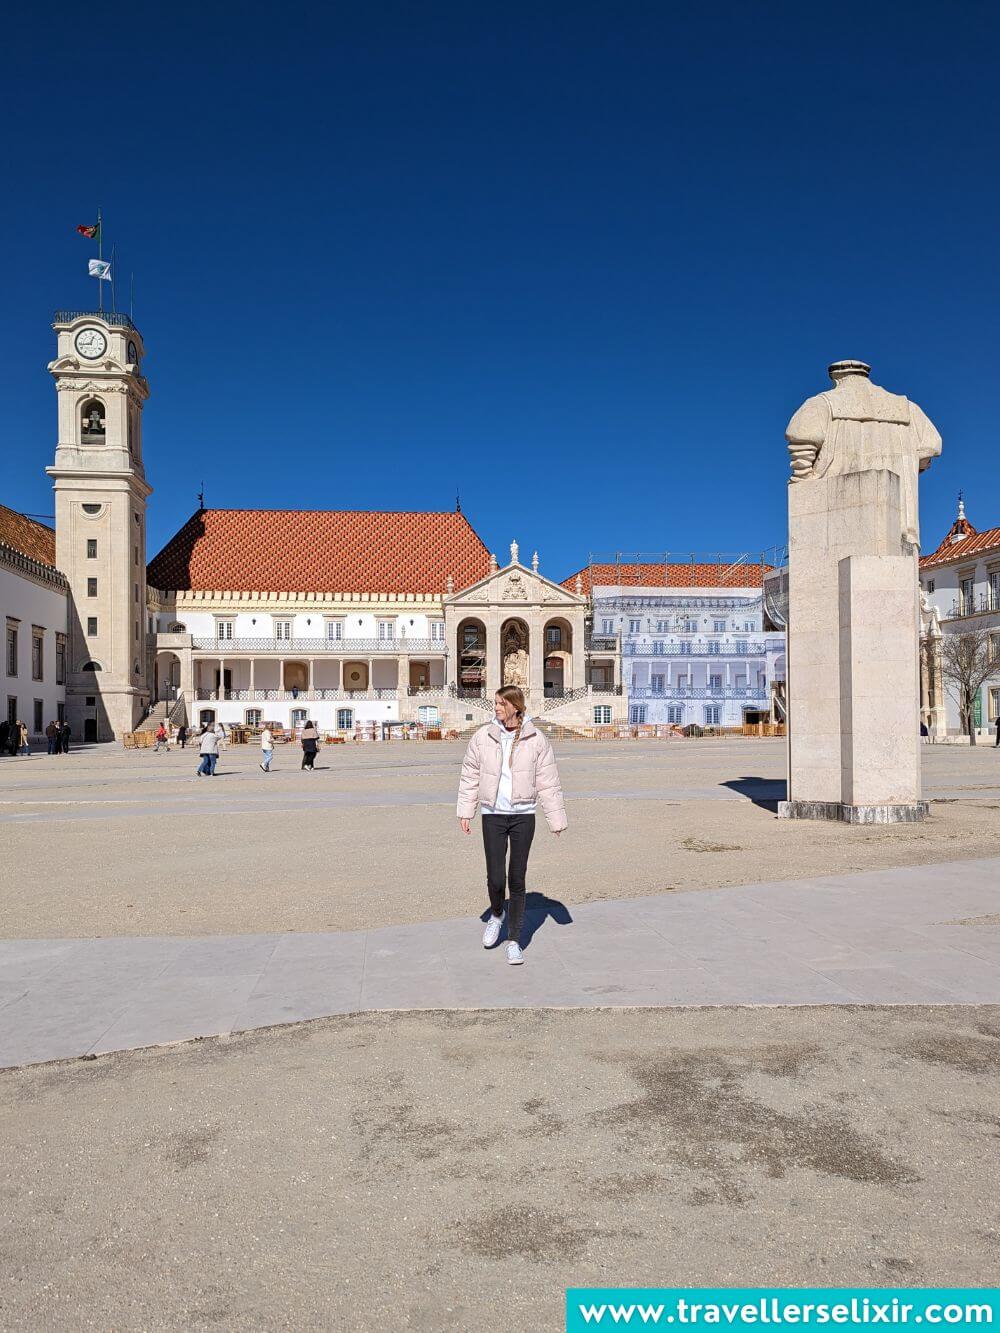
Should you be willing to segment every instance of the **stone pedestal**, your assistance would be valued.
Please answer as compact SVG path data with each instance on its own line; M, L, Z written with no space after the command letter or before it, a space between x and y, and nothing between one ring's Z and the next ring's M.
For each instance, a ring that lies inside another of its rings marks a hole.
M779 817L836 819L854 823L914 822L923 819L927 808L920 798L917 551L903 548L900 477L886 468L811 479L789 486L789 616L788 645L789 775L788 800L779 804Z

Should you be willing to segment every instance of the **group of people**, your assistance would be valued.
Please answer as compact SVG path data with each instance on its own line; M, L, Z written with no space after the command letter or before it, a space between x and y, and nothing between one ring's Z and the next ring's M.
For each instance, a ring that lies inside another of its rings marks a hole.
M12 757L20 755L30 755L29 733L25 723L20 720L11 721L4 720L0 722L0 754L8 754ZM46 728L47 750L48 755L68 753L72 731L69 723L52 720Z

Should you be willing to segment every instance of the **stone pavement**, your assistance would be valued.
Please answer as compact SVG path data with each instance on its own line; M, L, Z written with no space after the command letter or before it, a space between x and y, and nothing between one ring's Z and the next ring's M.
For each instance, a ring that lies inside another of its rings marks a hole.
M483 951L478 920L468 918L336 933L279 933L197 938L163 937L0 941L0 1065L11 1066L154 1045L358 1011L550 1007L1000 1003L1000 859L993 858L569 906L529 894L525 967L508 967L502 949Z

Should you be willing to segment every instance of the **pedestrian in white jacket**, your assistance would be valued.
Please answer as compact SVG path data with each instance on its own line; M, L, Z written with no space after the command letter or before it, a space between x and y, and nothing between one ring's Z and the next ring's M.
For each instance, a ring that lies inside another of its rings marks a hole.
M568 827L558 771L549 740L532 725L521 688L506 685L495 694L495 721L477 730L469 742L460 777L457 813L463 833L468 834L478 806L481 812L491 914L483 935L483 947L492 949L499 940L503 923L505 897L509 889L508 939L505 948L508 963L524 963L520 941L525 908L527 862L534 833L536 807L540 804L550 830L558 836Z
M260 766L264 772L271 772L270 766L273 756L274 742L273 735L270 729L265 726L261 733L260 740L262 759Z

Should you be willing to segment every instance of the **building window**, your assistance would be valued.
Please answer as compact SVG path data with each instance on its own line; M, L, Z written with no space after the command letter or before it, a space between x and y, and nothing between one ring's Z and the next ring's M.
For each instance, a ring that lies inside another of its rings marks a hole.
M971 614L974 609L974 577L966 577L961 579L960 584L960 615L966 615Z
M668 706L666 712L668 724L679 725L683 717L683 708L680 706Z
M665 678L663 674L652 674L650 678L650 685L653 693L661 694L664 692Z
M934 593L936 585L935 579L929 579L927 582L927 587L926 589L928 593Z
M685 623L685 632L692 634L696 633L698 629L698 623L696 619L688 619Z
M665 620L658 620L656 626L657 632L662 634L668 632L668 622Z
M553 625L546 628L546 645L548 650L559 650L562 646L562 631L560 626Z
M100 513L102 508L101 504L89 503L82 504L83 511L87 514L93 516Z
M231 641L233 638L233 621L229 620L219 620L217 623L217 641L222 642Z
M33 701L33 734L38 735L42 734L44 729L43 712L43 701L37 699Z
M990 717L991 721L995 721L1000 715L1000 688L993 686L990 690Z
M686 640L682 640L680 643L680 655L692 655L692 645L690 641Z
M445 640L445 622L441 620L430 621L431 641L443 643Z
M990 571L988 576L989 584L989 609L992 611L1000 610L1000 570Z
M418 708L418 723L423 726L434 728L440 726L440 715L437 706L433 705L423 705Z
M56 707L57 714L56 719L61 725L65 720L65 705L64 701L58 701Z
M92 616L87 618L87 632L88 636L96 636L98 633L98 618Z
M8 624L6 638L6 671L8 676L18 676L18 627Z
M134 563L137 567L139 563L139 549L138 545L134 545Z
M736 652L742 655L747 653L748 649L748 644L746 640L738 640L736 643Z
M709 655L720 655L720 645L718 641L713 640L708 642L707 649Z
M346 731L353 730L354 724L354 713L352 709L347 708L337 709L336 717L337 721L337 729L340 731Z
M260 727L262 718L262 709L252 708L245 710L245 725L249 727Z
M97 597L98 593L98 581L96 577L88 577L87 582L87 597Z
M292 620L274 620L274 638L279 641L289 642L292 637Z
M381 642L389 642L394 640L394 636L395 622L391 620L380 620L378 623L378 640Z
M641 619L629 619L629 634L637 634L641 632Z
M593 708L594 722L595 725L610 725L612 718L612 710L610 705L598 705Z
M65 673L66 645L65 640L61 635L57 635L56 642L56 685L63 685L65 682Z
M661 640L654 640L653 645L653 651L654 655L665 655L665 643Z
M32 679L36 681L43 681L44 656L44 631L32 629Z
M712 690L717 690L722 688L722 678L721 674L712 674L709 679L709 685Z
M602 635L607 636L613 636L615 632L613 619L602 619Z
M646 718L646 705L631 705L629 711L629 721L631 725L641 725L645 724Z
M9 724L13 725L17 719L17 701L16 696L8 696L7 701L7 719Z
M81 668L81 672L98 672L102 670L102 668L99 663L93 660L91 660L84 663Z
M168 624L168 633L186 633L186 625L180 622L172 622Z
M343 625L344 623L342 619L328 619L326 622L326 637L327 641L338 642L343 639Z
M86 544L86 555L88 559L93 559L97 558L97 539L87 539Z
M720 725L721 719L721 706L717 705L706 705L704 710L705 714L705 726L716 726Z
M726 629L726 624L725 620L720 620L716 619L713 623L713 629L715 633L723 633Z

